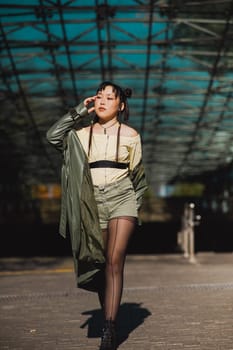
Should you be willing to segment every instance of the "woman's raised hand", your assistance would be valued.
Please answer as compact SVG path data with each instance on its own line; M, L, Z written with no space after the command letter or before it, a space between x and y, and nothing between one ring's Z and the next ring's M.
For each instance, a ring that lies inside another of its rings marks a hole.
M88 97L84 100L84 104L87 108L88 109L88 113L90 113L94 111L95 109L96 108L92 105L89 105L94 102L95 102L95 101L97 97L96 94L95 96L89 97Z

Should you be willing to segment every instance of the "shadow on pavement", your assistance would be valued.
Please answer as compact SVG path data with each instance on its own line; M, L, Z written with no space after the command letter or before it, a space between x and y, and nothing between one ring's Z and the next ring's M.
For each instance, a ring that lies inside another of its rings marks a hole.
M151 315L151 312L147 309L142 307L140 303L123 303L120 307L117 322L118 346L122 343L128 338L129 334L142 324L147 317ZM87 334L87 338L92 338L101 337L101 335L103 324L103 315L101 309L95 309L93 310L89 310L82 313L84 315L90 315L90 317L79 327L82 328L88 327Z

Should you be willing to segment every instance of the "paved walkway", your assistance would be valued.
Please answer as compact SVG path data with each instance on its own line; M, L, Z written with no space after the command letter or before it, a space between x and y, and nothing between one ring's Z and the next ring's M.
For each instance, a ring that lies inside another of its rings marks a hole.
M197 253L197 262L192 264L180 255L128 256L126 263L125 276L125 287L118 320L119 350L174 350L178 349L199 350L233 350L233 254ZM76 349L97 350L98 346L102 323L102 317L95 294L76 289L71 258L51 258L0 259L0 350L72 350Z

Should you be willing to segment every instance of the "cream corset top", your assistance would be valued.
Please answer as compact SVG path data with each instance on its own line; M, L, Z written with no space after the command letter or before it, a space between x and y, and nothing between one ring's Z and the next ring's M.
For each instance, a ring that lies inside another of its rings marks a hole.
M138 134L135 136L120 136L119 151L118 157L118 161L123 163L127 163L128 167L126 169L108 168L95 168L91 169L93 184L97 185L115 182L123 178L128 175L129 170L133 170L134 168L140 161L142 156L140 135ZM116 159L117 136L113 135L101 134L93 133L92 137L92 141L90 153L88 161L93 162L101 160L106 160L115 161ZM84 149L86 153L88 153L89 137L89 132L84 128L77 131L77 134Z

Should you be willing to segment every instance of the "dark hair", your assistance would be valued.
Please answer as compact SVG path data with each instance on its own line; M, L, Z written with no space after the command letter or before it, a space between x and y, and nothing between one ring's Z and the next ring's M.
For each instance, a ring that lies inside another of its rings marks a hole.
M120 87L120 86L109 81L103 81L99 86L96 92L98 95L98 92L105 90L106 87L108 86L112 86L113 90L114 94L115 92L115 97L119 97L120 101L120 103L122 103L124 104L124 108L121 112L120 110L119 113L120 118L123 114L123 119L126 120L130 119L129 118L129 110L127 98L130 98L132 94L132 90L129 88L124 89Z

